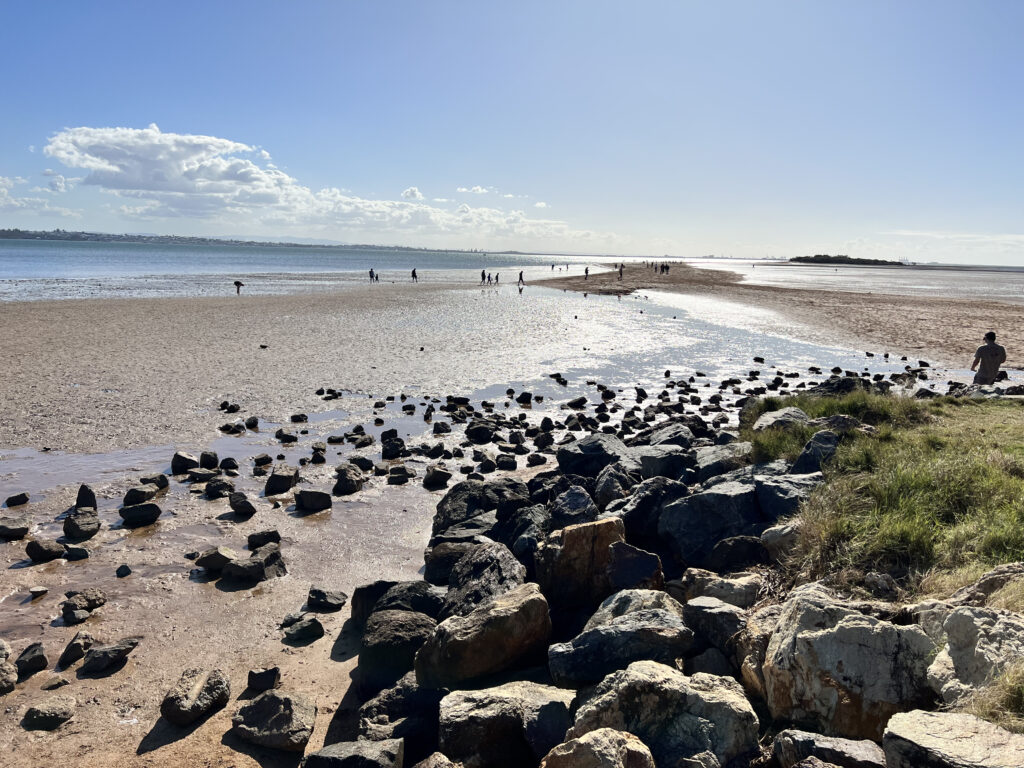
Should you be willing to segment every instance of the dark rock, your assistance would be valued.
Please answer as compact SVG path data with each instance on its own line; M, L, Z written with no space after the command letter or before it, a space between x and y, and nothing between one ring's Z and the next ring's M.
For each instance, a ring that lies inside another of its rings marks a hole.
M446 590L432 585L424 581L408 581L395 584L382 595L373 607L374 611L392 610L422 613L434 619L438 617L444 605Z
M441 619L456 615L465 616L492 598L515 589L524 583L526 575L525 567L518 562L507 547L498 543L480 545L465 555L452 569L449 580L449 589L439 615Z
M92 647L95 643L94 637L89 633L85 631L79 631L66 646L58 660L57 666L60 668L66 668L83 657L88 649Z
M303 762L303 768L402 768L404 761L404 741L400 738L396 739L375 741L366 740L343 742L337 742L307 756Z
M696 478L698 482L703 482L714 476L723 474L748 464L752 451L752 444L748 442L735 442L723 445L708 446L697 448L695 453L696 469Z
M191 469L200 467L199 460L192 455L184 452L176 452L172 458L171 463L171 475L179 475L187 473Z
M45 563L65 556L66 551L64 546L56 541L44 540L30 540L26 546L26 554L34 563Z
M212 451L204 451L200 453L199 462L199 467L205 469L215 469L218 467L219 459L217 453Z
M330 494L320 491L303 489L295 492L295 503L298 510L309 513L327 510L332 507L332 500Z
M474 444L479 445L483 445L492 442L494 435L494 428L490 423L480 420L473 420L467 426L465 431L467 439Z
M239 555L233 550L226 547L218 546L203 551L195 561L196 566L203 568L212 573L219 573L229 563L236 561Z
M610 545L607 575L613 591L636 588L651 589L660 589L665 585L661 561L657 555L633 546L623 541L616 541Z
M41 703L28 707L22 721L23 727L27 730L54 730L64 723L72 719L78 702L70 695L56 695L49 697Z
M115 573L116 577L120 578L124 578L132 574L132 569L126 564L122 564L116 569Z
M632 471L637 468L637 463L632 457L632 453L618 437L602 433L590 435L580 440L561 447L557 453L558 464L563 473L592 477L596 477L604 467L614 463L620 463L626 471Z
M91 555L90 549L83 546L68 546L65 551L64 558L70 562L88 559Z
M536 577L542 591L553 606L589 613L591 609L612 592L608 574L611 543L624 540L623 523L617 519L607 519L567 527L554 532L541 544L536 556Z
M250 550L255 550L269 543L280 543L281 539L279 532L275 529L266 529L249 534L247 538L247 545Z
M214 500L222 498L229 498L235 491L235 487L233 483L227 479L218 477L210 480L207 484L205 490L205 494L208 499Z
M664 508L670 504L687 496L690 492L685 484L666 478L656 477L644 481L635 487L623 506L612 512L607 513L606 516L614 516L623 520L627 540L636 543L648 544L658 539L658 522Z
M426 471L423 483L424 488L428 490L437 490L446 487L452 476L452 473L445 469L432 464Z
M400 458L406 450L405 442L400 438L395 437L390 439L382 440L381 444L382 450L382 459L386 461Z
M331 591L316 587L311 587L308 594L307 601L307 608L312 611L327 612L335 612L340 610L344 607L348 600L348 595L340 591Z
M95 509L79 507L67 515L63 522L63 533L69 539L79 541L89 539L100 531L101 524Z
M600 471L596 479L594 493L594 500L600 510L604 510L612 501L626 497L632 487L636 484L632 477L618 464L610 464Z
M414 673L409 673L401 678L393 687L383 690L375 697L361 706L359 710L359 738L371 742L404 739L406 761L410 763L425 758L436 751L438 743L439 705L445 692L418 686Z
M124 638L116 643L104 646L93 645L86 652L79 672L85 674L97 674L105 671L124 661L141 641L143 637L136 636Z
M277 690L268 690L241 707L232 719L232 731L241 738L255 744L276 749L301 753L310 739L314 727L317 709L315 705L296 695L283 693Z
M275 542L270 542L254 550L247 560L234 560L224 566L221 577L229 581L250 582L257 582L285 575L287 571L284 562L281 557L279 544Z
M26 678L39 671L46 669L49 664L42 644L38 642L34 642L27 646L17 658L14 663L20 679Z
M827 462L834 455L839 443L839 435L829 430L823 430L814 434L804 447L800 455L794 463L790 471L792 475L802 475L821 471L823 463Z
M249 671L247 681L249 690L261 692L275 688L279 685L281 677L280 667L274 667L253 669Z
M244 492L235 491L228 494L228 499L229 507L236 516L242 519L249 519L257 512L257 508L248 498Z
M826 736L796 729L786 729L777 735L773 743L773 755L782 768L791 768L805 759L812 757L841 768L886 768L885 754L880 746L869 740L851 740Z
M324 628L321 622L314 617L307 616L286 627L284 631L285 639L289 642L299 644L303 644L312 642L324 636L325 632Z
M88 485L82 484L78 491L75 504L76 509L90 508L94 510L98 509L97 500L95 493Z
M799 506L823 480L822 475L818 472L804 475L759 476L755 474L755 483L758 501L763 517L769 521L791 517L797 513Z
M728 657L732 654L735 639L745 626L745 614L742 609L718 599L704 596L691 599L683 607L685 623L711 646L716 648Z
M297 483L299 479L299 473L298 469L284 464L280 464L275 467L268 477L266 483L264 491L266 496L270 496L285 493L292 489Z
M658 531L670 546L674 557L685 566L700 565L718 542L728 537L758 533L765 527L760 517L755 489L752 483L726 482L702 492L676 501L664 507L659 520Z
M341 464L337 469L337 479L331 493L337 496L354 494L362 489L364 482L364 475L362 470L353 463Z
M493 510L505 511L509 513L531 504L529 490L525 484L513 478L503 478L490 482L471 480L459 482L449 490L437 505L433 523L432 533L436 534L474 516Z
M194 468L188 471L187 476L188 480L195 484L200 484L209 482L220 476L220 470L215 468Z
M219 669L206 672L198 668L192 668L184 671L178 682L166 695L161 704L160 711L162 716L170 722L179 726L185 726L226 705L230 697L230 683L226 675Z
M694 465L693 453L688 449L673 445L661 445L657 446L642 446L634 449L634 457L640 464L640 473L643 478L664 477L677 480L689 469Z
M157 504L150 502L121 508L117 511L123 521L124 528L134 528L143 527L155 523L162 513L161 509Z
M479 541L475 539L468 541L443 541L427 548L424 554L425 565L424 572L424 579L430 584L447 586L452 568L465 555L481 543L487 543Z
M375 610L367 621L360 648L358 674L360 691L364 694L373 694L392 685L413 668L413 664L417 651L432 634L436 625L435 620L425 614L402 610Z
M769 563L769 553L762 543L759 536L736 536L723 539L715 544L711 553L704 561L704 567L717 573L728 573L740 571L752 566Z
M25 537L30 529L31 525L27 518L19 517L2 517L0 520L0 540L19 540Z
M7 507L21 506L28 503L29 499L29 493L22 492L11 496L6 499L5 503Z
M496 469L503 471L515 471L518 466L514 457L508 454L502 453L495 459Z
M66 624L70 625L79 624L87 618L90 613L107 602L105 594L97 588L90 588L77 592L70 592L65 594L68 599L61 604L62 615Z
M123 502L123 506L130 506L143 503L151 500L157 495L158 489L154 486L146 484L140 485L129 488L124 497Z
M358 627L363 627L371 614L377 601L392 587L399 582L387 580L379 580L374 582L357 587L353 592L351 599L351 617L354 624Z

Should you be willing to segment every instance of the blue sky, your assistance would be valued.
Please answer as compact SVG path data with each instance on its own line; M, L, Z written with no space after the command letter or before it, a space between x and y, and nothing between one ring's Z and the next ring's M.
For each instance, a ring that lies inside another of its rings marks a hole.
M1024 4L1016 2L560 2L256 2L98 2L8 3L0 8L0 71L5 72L0 140L0 227L312 238L411 245L677 255L787 256L821 252L916 260L1024 264L1022 157L1024 46Z

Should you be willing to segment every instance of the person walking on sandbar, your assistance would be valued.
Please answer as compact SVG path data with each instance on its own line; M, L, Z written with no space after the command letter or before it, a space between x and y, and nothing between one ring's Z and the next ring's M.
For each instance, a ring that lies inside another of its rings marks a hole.
M585 279L586 281L589 277L589 267L585 267Z
M484 269L481 272L481 285L483 285L485 281L486 277L486 273Z
M244 286L244 284L241 280L237 280L233 282L236 289L236 295L240 295L240 288Z
M369 278L371 283L374 283L375 273L373 268L372 267L369 271Z
M986 343L978 348L970 370L973 371L977 370L973 383L980 385L990 385L995 382L1000 366L1006 359L1006 353L1003 346L996 344L996 334L990 331L985 334L984 339Z
M525 283L522 269L519 273L518 280L518 285L524 285Z
M623 275L624 267L623 263L620 263L618 269L618 279L621 280L623 279Z
M415 268L413 268L411 274L412 282L417 283L418 281L417 272Z

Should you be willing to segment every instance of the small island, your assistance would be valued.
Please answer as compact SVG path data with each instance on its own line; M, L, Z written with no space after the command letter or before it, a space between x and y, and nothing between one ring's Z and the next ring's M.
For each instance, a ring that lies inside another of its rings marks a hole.
M789 263L829 265L880 266L894 266L898 267L909 266L906 262L878 259L857 258L846 255L836 255L819 254L811 256L800 256L789 259Z

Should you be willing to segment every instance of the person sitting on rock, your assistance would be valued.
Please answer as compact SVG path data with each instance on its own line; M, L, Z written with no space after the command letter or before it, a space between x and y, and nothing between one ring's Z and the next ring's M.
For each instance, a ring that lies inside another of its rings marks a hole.
M990 385L994 383L998 375L1000 365L1006 361L1006 353L1003 346L996 344L996 334L990 331L985 334L984 339L986 343L978 348L970 370L973 371L977 370L973 383L980 385Z

